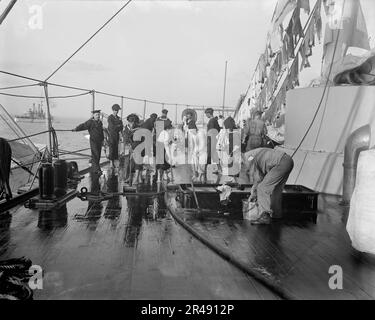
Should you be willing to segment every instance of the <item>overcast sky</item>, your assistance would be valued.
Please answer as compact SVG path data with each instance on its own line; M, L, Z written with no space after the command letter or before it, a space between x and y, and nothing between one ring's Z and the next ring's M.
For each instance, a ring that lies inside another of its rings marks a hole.
M49 81L105 91L127 96L167 102L218 106L222 105L225 60L228 62L226 106L234 107L241 93L245 92L259 56L265 48L266 36L277 0L213 1L152 1L134 0L124 11ZM0 28L0 69L36 78L44 79L84 42L100 26L123 5L124 1L62 1L51 1L20 0ZM56 101L55 115L86 117L91 109L91 98L87 97ZM0 102L13 113L25 112L32 100L0 97ZM362 0L370 36L375 36L375 4L373 0ZM35 5L42 5L43 18L41 30L30 28L30 19L34 15L28 11ZM96 105L109 113L111 105L119 100L97 96ZM27 81L0 75L0 86L23 84ZM125 114L136 111L142 113L143 103L126 102ZM41 87L13 92L36 95L42 94ZM306 74L309 79L319 74L320 66L318 62ZM50 88L50 94L76 94L72 91ZM161 110L161 106L149 105L148 113ZM320 49L316 47L316 62L320 59ZM173 111L174 107L166 106ZM0 2L4 6L6 0Z

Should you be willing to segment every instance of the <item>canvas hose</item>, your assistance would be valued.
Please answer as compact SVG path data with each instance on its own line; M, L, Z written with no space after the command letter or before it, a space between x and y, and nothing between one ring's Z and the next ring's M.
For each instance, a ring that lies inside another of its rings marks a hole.
M164 194L164 190L163 192L116 192L112 193L108 192L89 192L87 188L83 186L77 196L79 198L83 201L98 201L96 202L104 201L120 196L138 196L149 197L153 197Z
M172 210L168 208L169 212L177 222L197 239L205 245L224 259L242 271L255 279L278 296L283 299L288 300L298 300L298 298L288 290L284 288L275 281L267 277L259 271L251 267L247 264L242 262L226 249L217 244L215 244L200 232L193 227L188 224L185 220Z

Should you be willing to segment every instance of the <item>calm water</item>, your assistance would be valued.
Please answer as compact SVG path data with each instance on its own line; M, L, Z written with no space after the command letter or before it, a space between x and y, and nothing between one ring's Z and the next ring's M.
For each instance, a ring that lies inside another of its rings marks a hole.
M58 141L60 150L75 151L89 147L89 140L84 136L89 134L87 131L77 132L57 132ZM43 122L18 122L18 124L27 135L29 135L46 130L46 124ZM64 129L71 129L88 119L60 119L53 123L54 130ZM7 125L4 125L4 122L0 122L0 137L8 139L12 139L16 138L15 134L11 131ZM39 145L48 145L48 134L42 134L29 138L33 143ZM80 160L73 159L78 162L80 169L86 168L88 165L88 159ZM81 152L86 154L90 154L90 150ZM71 157L77 157L76 155Z

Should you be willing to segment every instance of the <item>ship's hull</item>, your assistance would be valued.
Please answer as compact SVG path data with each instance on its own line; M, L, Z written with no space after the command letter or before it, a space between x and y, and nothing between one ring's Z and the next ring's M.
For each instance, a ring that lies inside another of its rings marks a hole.
M46 119L38 119L26 118L22 118L16 117L14 118L15 122L19 122L36 123L45 123L46 121Z
M368 124L374 133L375 123L375 110L373 104L375 100L375 86L338 86L329 88L323 100L314 122L309 130L323 93L324 87L296 89L287 92L287 108L285 118L285 142L281 149L292 155L298 146L298 150L294 156L295 165L287 183L294 184L301 184L319 192L338 195L342 195L344 150L347 139L356 129ZM375 135L371 134L370 147L374 145ZM300 142L307 132L308 132L301 146Z

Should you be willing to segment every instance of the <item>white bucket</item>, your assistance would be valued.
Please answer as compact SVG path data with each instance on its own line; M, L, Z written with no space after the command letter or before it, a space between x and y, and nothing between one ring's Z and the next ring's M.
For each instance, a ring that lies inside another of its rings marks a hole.
M243 201L242 199L243 207L243 219L249 220L253 220L257 219L259 214L258 211L258 207L256 203L257 202L249 202L248 200L244 199Z

